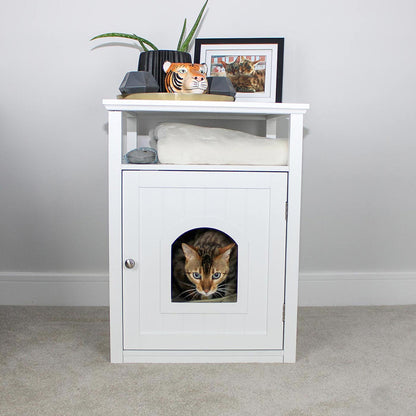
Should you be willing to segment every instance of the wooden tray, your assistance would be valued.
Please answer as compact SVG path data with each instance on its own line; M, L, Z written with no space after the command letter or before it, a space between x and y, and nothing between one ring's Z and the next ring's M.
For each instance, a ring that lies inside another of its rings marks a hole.
M182 93L184 94L176 93L166 93L138 93L130 94L126 96L118 95L117 98L120 99L143 100L162 100L195 101L235 101L234 97L224 95L212 94L192 94Z

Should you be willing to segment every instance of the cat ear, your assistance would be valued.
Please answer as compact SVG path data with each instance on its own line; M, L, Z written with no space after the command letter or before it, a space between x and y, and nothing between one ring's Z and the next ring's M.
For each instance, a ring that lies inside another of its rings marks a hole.
M228 64L224 61L220 59L220 60L217 61L220 63L226 70L226 68Z
M165 73L167 73L169 69L170 65L171 67L171 62L167 61L165 61L163 65L163 69Z
M186 259L189 261L189 260L198 256L199 257L198 253L195 248L185 243L182 243L182 249L184 253Z
M219 253L217 257L215 258L222 257L225 261L229 261L230 256L232 248L235 246L235 243L233 243L219 249L218 252Z

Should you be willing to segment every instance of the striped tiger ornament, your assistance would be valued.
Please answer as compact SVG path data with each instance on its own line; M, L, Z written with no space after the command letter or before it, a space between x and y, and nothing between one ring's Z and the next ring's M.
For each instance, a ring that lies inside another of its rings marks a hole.
M208 83L206 78L207 70L207 64L173 63L167 61L163 64L163 68L166 74L165 81L165 87L167 92L174 93L186 93L201 94L205 92L208 86Z

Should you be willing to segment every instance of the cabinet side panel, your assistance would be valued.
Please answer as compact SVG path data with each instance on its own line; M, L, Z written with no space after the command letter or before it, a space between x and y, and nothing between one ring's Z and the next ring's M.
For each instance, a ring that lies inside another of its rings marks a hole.
M299 245L300 223L301 191L302 158L303 122L303 114L292 114L290 117L290 137L289 160L288 199L287 236L286 269L285 311L284 358L285 362L295 362L296 358L297 313L299 262Z
M121 182L120 161L122 137L122 113L118 111L109 111L109 134L108 138L109 158L108 162L109 168L108 174L109 188L109 259L110 327L110 338L111 362L122 362L122 288L121 265L121 249L122 245L121 238Z

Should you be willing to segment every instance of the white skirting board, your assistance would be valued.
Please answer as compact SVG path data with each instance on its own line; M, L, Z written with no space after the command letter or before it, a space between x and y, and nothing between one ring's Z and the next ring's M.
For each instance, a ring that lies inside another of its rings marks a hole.
M325 272L321 273L301 273L299 285L299 306L391 305L410 304L416 304L416 272L394 272L332 273ZM108 306L108 275L104 273L100 274L40 273L0 272L0 305L74 306Z
M83 274L61 273L52 273L0 272L0 305L25 305L48 306L108 306L109 291L108 286L108 274Z
M370 305L395 305L416 304L416 272L384 272L330 273L327 272L323 273L301 273L299 285L299 306L347 306Z

